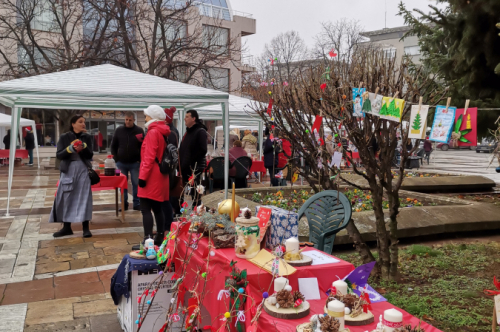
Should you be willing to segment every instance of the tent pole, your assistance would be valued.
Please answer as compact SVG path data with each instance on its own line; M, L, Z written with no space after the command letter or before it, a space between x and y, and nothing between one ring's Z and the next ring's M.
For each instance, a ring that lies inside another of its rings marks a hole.
M8 195L6 217L10 216L9 214L10 200L12 184L15 159L16 146L20 120L20 111L18 107L14 106L12 109L11 126L11 131L9 157L9 165L8 188Z
M262 159L263 151L263 125L262 121L259 121L259 125L258 140L257 144L259 144L259 161L263 160ZM262 174L260 171L259 173L259 183L263 182L262 181L261 176L262 178Z
M34 126L33 125L33 130L35 146L37 158L38 168L40 168L39 153L39 149L37 137L36 122Z
M221 104L223 112L224 144L224 185L225 191L224 195L225 199L228 199L229 176L229 133L230 129L229 110L229 105L227 101Z

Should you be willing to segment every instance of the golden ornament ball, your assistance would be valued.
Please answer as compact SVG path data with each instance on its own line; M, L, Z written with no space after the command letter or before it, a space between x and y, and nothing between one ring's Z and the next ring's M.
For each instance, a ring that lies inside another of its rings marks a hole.
M230 215L232 206L232 201L231 199L227 199L223 201L222 201L219 206L218 209L218 213L221 214L225 214ZM235 213L235 217L237 217L239 213L240 209L240 208L239 204L235 201L235 207L234 209Z

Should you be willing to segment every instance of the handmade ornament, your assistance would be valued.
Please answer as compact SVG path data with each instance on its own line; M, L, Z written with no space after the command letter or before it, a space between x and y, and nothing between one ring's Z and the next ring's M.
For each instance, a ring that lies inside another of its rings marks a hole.
M267 110L267 113L270 117L272 113L273 102L274 102L273 98L270 98Z
M399 311L395 309L389 309L384 311L383 318L381 314L379 321L376 329L371 332L400 332L403 327L403 314Z
M205 187L204 186L200 184L200 186L199 184L196 188L197 193L201 195L203 195L205 191Z
M236 230L237 238L235 246L235 253L237 257L247 259L255 257L259 253L260 249L260 242L258 241L260 237L260 230L259 223L260 219L256 217L252 217L251 211L247 210L244 217L240 217L236 218L236 224L235 228Z
M404 109L405 101L401 99L398 99L394 97L383 97L382 101L382 105L379 115L385 119L398 122L401 122L402 113Z
M332 48L329 52L329 56L332 57L332 58L337 56L337 53L334 52L336 51Z
M156 252L154 248L154 240L150 238L146 240L145 240L146 258L151 260L152 259L156 259Z
M315 118L315 120L311 129L312 132L316 131L315 130L319 133L322 126L323 117L320 115L316 115Z
M362 109L363 104L363 100L362 95L367 90L364 88L354 88L352 89L353 99L353 116L357 117L361 117L364 116Z
M434 119L431 131L429 138L432 141L443 143L448 143L453 128L456 110L456 107L447 107L440 105L436 106Z
M323 92L325 90L327 86L326 83L324 83L320 85L320 88Z
M496 290L484 290L485 295L494 296L494 303L492 323L492 327L494 328L498 325L500 325L500 282L496 280L496 276L494 276L493 282L495 286Z
M325 314L323 315L314 315L310 317L310 322L298 325L296 329L297 332L349 332L350 330L344 327L344 329L340 331L340 322L336 319Z
M284 257L285 261L290 265L295 266L307 266L312 264L312 258L308 257L309 256L302 255L302 250L300 250L299 241L297 237L291 237L285 241L286 253L285 251Z
M283 285L284 281L281 279L285 279L288 283L288 280L284 278L275 278L275 294L264 300L263 308L272 317L284 319L297 319L305 317L309 315L310 307L309 303L303 299L303 295L298 291L292 292L291 286L287 284ZM278 285L276 282L278 279Z
M284 81L286 82L283 82L283 86L285 86L285 87L289 85L288 82Z
M330 75L331 69L330 71L330 67L327 67L325 73L322 74L321 78L324 79L329 80L331 79Z
M412 138L421 139L425 138L425 134L427 127L427 120L426 122L429 106L430 105L424 105L418 104L420 105L412 105L410 119L410 130L408 138Z
M236 320L234 325L237 331L244 331L244 324L245 320L244 311L244 307L246 300L246 286L248 285L247 276L247 270L240 271L236 266L237 261L231 261L230 263L231 271L229 277L226 278L225 287L225 291L223 294L229 293L228 307L230 311L226 312L225 315L226 320L231 321L234 316Z

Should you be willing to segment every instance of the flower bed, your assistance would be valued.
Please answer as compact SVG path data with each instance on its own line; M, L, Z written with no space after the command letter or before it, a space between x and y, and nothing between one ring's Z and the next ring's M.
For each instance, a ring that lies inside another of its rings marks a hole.
M272 205L287 210L298 211L308 198L315 194L310 191L304 190L295 190L291 191L289 196L285 196L281 190L274 193L263 194L258 192L248 197L244 196L242 197L250 199L254 202L264 205ZM373 199L369 190L365 190L365 191L357 189L345 189L343 192L350 201L354 212L370 211L374 210L372 205ZM434 202L428 202L409 197L402 197L400 200L401 207L427 206L438 205ZM384 197L383 206L385 209L389 208L389 201Z

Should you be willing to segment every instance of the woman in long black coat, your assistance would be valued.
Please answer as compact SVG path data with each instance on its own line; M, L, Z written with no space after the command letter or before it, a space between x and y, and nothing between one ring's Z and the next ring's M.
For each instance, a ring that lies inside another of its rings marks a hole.
M78 115L71 118L70 130L66 133L60 136L57 146L57 158L61 160L60 167L61 174L54 204L49 218L49 222L63 222L64 226L61 230L53 234L54 238L73 234L71 226L71 223L82 222L83 232L83 237L91 237L92 235L89 229L89 222L92 217L92 196L90 179L88 173L88 167L91 166L91 160L93 156L93 150L92 146L93 138L86 133L85 118Z

